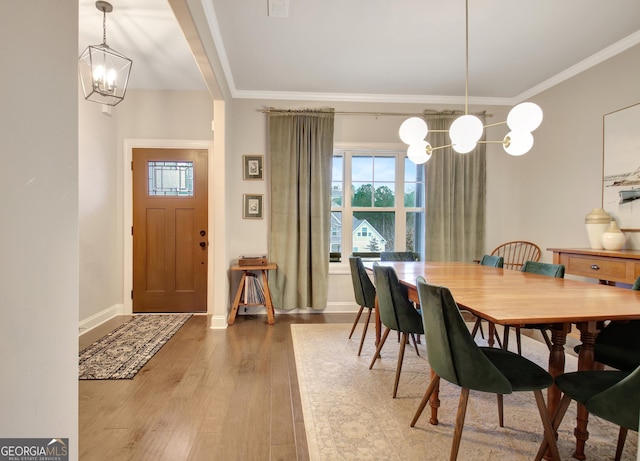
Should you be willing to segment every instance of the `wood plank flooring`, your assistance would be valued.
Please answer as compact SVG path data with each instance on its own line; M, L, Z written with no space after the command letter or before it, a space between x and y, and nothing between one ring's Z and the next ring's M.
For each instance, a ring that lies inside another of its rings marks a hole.
M352 323L354 314L304 314L300 315L278 315L274 326L266 325L266 316L239 316L235 324L224 330L210 330L208 316L193 316L132 380L79 381L79 459L93 461L110 460L161 460L174 461L229 460L258 461L295 460L304 461L309 459L289 325L293 323ZM80 351L130 318L122 315L81 336Z

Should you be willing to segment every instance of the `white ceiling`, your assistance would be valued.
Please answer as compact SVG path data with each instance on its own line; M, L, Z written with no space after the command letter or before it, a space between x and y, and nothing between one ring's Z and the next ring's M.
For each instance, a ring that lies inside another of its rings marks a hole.
M404 102L458 102L465 92L465 1L460 0L291 0L287 18L267 17L267 0L201 0L202 23L208 24L231 94L235 97L259 97L281 99L346 100ZM640 42L640 0L469 0L469 102L508 103L523 99ZM113 0L114 11L107 15L107 44L133 59L130 89L206 89L205 85L167 0ZM80 0L79 54L87 45L102 43L102 15L91 0Z

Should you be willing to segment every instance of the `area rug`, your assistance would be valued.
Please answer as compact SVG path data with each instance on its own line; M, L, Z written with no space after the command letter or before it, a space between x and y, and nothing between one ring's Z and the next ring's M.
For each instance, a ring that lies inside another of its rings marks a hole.
M182 327L192 314L146 314L135 316L130 320L79 353L79 380L99 380L132 379L137 373L170 338Z
M347 340L351 324L292 324L291 329L310 460L443 460L449 457L460 390L457 386L441 381L439 419L439 425L429 425L430 407L426 408L414 428L409 426L428 383L430 370L423 338L418 357L412 346L407 346L396 400L391 397L399 345L394 334L390 335L382 351L382 357L370 371L368 367L375 350L373 333L370 328L361 356L357 356L360 337L355 335ZM518 392L504 397L505 427L499 427L495 395L471 391L458 460L532 460L542 439L542 428L533 393ZM588 428L590 434L585 452L588 460L613 459L619 427L591 415ZM571 405L559 430L559 449L562 459L569 461L574 450L575 404ZM544 344L523 336L523 354L546 369L549 351ZM636 460L638 434L630 430L622 460ZM577 358L567 355L565 371L576 371Z

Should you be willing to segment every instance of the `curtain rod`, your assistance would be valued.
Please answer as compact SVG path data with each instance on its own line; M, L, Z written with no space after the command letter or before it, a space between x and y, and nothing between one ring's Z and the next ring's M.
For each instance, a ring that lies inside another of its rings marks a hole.
M376 117L383 116L414 117L429 117L444 116L463 115L465 111L427 111L420 113L385 112L355 111L335 111L333 115L360 116L372 116ZM275 109L259 109L258 111L263 113L278 112L285 112L290 111L295 112L295 110L283 109ZM492 114L481 112L473 115L483 115L491 118Z

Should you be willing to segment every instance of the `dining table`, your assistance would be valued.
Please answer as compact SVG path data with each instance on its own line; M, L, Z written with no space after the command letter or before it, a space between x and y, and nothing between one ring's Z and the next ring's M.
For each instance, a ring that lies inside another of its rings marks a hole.
M578 358L578 371L594 369L594 342L605 321L620 321L640 319L640 291L572 279L551 277L542 275L463 262L392 262L364 261L364 267L371 272L375 263L394 268L401 284L407 287L409 299L420 304L415 281L421 275L430 284L447 287L460 308L497 325L517 327L528 325L549 325L552 344L549 356L548 371L554 377L565 372L565 346L568 334L574 324L580 333L581 345ZM573 457L580 460L585 460L584 446L587 439L588 412L583 405L578 405L575 431L576 447ZM553 385L547 390L547 407L550 415L554 414L562 395L558 387ZM438 394L434 393L431 402L431 424L437 424ZM376 342L379 342L381 327L379 313L376 308Z

